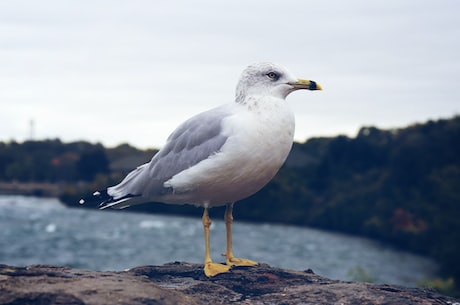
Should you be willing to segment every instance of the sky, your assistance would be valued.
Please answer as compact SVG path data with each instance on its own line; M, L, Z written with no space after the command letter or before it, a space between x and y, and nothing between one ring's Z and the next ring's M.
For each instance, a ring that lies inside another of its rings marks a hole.
M361 127L396 128L432 119L449 118L460 113L460 1L377 0L373 1L343 0L321 1L214 1L82 0L0 1L0 141L58 138L66 142L82 140L113 146L126 142L141 148L161 148L168 136L181 122L198 113L234 100L236 84L243 69L254 62L270 61L285 66L297 77L315 80L323 87L323 91L296 91L286 98L296 116L296 141L302 142L311 137L343 135L354 136Z

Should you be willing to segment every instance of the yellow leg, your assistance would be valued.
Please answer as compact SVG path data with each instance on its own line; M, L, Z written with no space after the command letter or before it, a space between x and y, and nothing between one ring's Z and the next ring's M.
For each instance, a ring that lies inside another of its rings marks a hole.
M203 216L202 217L202 221L204 229L205 241L205 250L204 271L206 276L211 277L221 273L229 272L230 267L222 264L214 263L212 261L210 253L210 231L211 221L209 217L208 210L207 208L204 208Z
M229 203L226 207L224 218L226 226L226 264L229 266L254 266L259 263L246 259L240 258L235 258L233 254L232 245L232 229L233 217L232 213L233 209L233 203Z

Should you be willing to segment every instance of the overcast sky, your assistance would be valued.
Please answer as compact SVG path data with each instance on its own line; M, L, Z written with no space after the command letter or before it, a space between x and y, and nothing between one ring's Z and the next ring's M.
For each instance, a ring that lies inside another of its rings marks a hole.
M324 92L297 91L286 99L296 114L296 141L304 141L310 137L343 134L354 136L360 127L372 125L382 128L400 127L430 119L447 118L460 113L460 1L404 1L400 0L370 1L343 0L327 1L154 1L142 0L120 1L109 0L73 1L58 0L26 1L0 1L0 140L24 140L30 137L30 121L34 121L35 139L59 138L65 141L86 140L112 146L127 142L139 147L161 147L176 126L194 114L234 100L234 90L241 72L249 63L271 61L285 66L297 77L315 80L323 86Z

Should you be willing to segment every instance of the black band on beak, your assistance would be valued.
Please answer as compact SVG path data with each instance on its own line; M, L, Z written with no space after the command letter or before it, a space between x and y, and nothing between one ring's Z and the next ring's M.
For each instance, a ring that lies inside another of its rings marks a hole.
M312 90L316 90L318 89L317 84L315 81L310 81L309 88L307 89Z

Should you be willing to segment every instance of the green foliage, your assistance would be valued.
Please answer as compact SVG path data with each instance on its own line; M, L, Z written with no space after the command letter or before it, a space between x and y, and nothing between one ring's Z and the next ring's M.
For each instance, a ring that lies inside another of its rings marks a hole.
M459 298L460 294L457 290L456 292L456 287L454 279L452 277L446 278L448 279L437 278L430 280L426 279L426 280L419 281L418 286L423 287L434 289L444 294L454 296Z
M354 281L363 282L372 283L376 280L375 279L365 271L362 267L358 266L356 267L351 269L347 272L347 276L351 278L353 282Z
M109 163L107 159L104 147L99 144L94 145L86 142L77 142L65 144L58 140L47 140L45 141L27 141L21 144L14 142L0 144L0 181L38 182L87 181L93 180L96 174L101 173L107 174Z
M77 173L83 180L88 181L92 181L98 173L107 173L109 165L104 149L101 147L97 146L81 153L79 158L76 164Z

